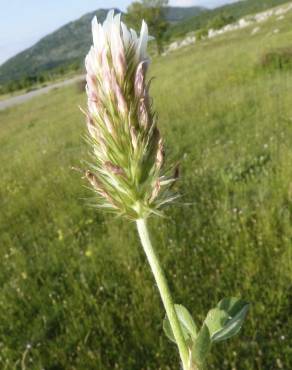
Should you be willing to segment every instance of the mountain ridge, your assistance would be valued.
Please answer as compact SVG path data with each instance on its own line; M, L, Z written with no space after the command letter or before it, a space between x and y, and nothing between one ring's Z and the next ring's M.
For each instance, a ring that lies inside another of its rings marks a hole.
M34 76L59 68L65 68L69 65L75 63L80 65L90 46L91 42L91 21L95 14L100 22L103 22L109 9L102 8L95 11L87 13L74 21L69 22L56 30L40 39L38 42L5 61L0 67L0 84L4 84L10 81L16 81L29 76ZM199 7L165 7L166 19L172 24L176 24L183 20L200 13L205 8ZM115 12L123 14L121 10L117 8L113 8Z
M178 24L174 25L170 31L170 35L173 37L180 37L186 34L191 31L196 31L196 30L205 28L212 19L221 15L224 15L225 17L232 16L236 20L247 15L256 13L290 2L289 0L238 0L238 1L231 3L226 4L219 7L213 8L201 13L198 17L190 17L184 20Z
M99 10L87 13L76 20L68 23L44 37L31 47L19 53L5 62L0 67L0 87L26 79L30 80L28 86L38 81L42 78L46 79L50 78L50 74L60 71L61 75L65 70L74 69L80 69L80 66L91 44L91 20L95 14L99 21L103 22L109 9L99 9ZM165 7L166 17L171 24L167 35L168 39L175 39L181 37L189 32L208 27L209 22L214 18L223 14L226 16L232 16L236 20L243 16L289 2L286 0L256 0L243 0L221 6L214 9L210 9L199 7ZM114 8L116 12L123 13L118 8Z

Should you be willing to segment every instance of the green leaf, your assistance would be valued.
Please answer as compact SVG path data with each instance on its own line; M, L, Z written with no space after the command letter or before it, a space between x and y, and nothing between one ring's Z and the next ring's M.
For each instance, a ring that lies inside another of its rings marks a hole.
M206 324L204 323L198 335L193 344L191 352L191 362L196 365L201 367L204 363L206 358L210 351L211 347L211 339L209 330Z
M232 298L223 299L217 304L217 309L225 311L228 315L228 319L223 326L222 330L213 333L212 338L212 342L219 342L228 339L233 336L237 334L241 328L249 308L249 304L240 299L232 297Z
M206 324L209 330L211 338L212 339L214 335L218 332L222 330L226 323L229 319L229 315L226 311L217 307L209 311L205 320L205 324Z
M217 307L221 309L226 311L230 316L232 316L236 315L238 311L242 309L248 303L244 301L241 299L234 297L230 297L228 298L223 298L217 305Z
M176 343L176 341L173 334L169 321L166 315L163 321L163 329L165 334L168 338L171 341L175 343Z
M197 328L195 323L191 315L187 309L185 307L181 305L175 304L174 306L178 317L185 340L193 342L195 339L197 335ZM171 341L175 342L175 339L171 328L170 323L167 317L166 316L163 322L163 327L164 331L167 336Z
M197 336L197 327L191 315L187 309L182 305L175 304L174 306L183 330L187 332L192 339L195 339Z

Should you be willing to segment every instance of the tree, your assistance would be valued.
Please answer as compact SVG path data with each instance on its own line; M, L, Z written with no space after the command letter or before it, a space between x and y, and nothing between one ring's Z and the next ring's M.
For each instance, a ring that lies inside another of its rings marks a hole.
M158 54L161 54L163 51L163 45L166 32L168 30L169 24L165 17L165 12L163 8L168 4L168 0L143 0L139 1L135 1L128 7L126 16L125 17L126 22L132 27L136 29L140 26L142 19L148 24L150 35L154 37L156 42Z

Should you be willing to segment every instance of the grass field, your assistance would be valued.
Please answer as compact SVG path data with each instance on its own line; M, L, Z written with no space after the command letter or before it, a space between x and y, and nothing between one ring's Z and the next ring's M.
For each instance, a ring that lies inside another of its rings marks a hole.
M199 324L209 310L224 296L241 296L252 303L250 313L240 336L215 347L209 362L209 369L256 370L292 369L291 331L292 285L291 213L292 209L292 71L264 71L257 65L263 52L275 47L290 46L292 34L291 18L266 23L256 35L250 37L251 29L226 35L153 61L152 72L155 77L152 90L161 129L166 141L168 159L181 162L181 180L177 186L182 196L178 205L168 208L165 219L153 218L150 224L159 253L177 303L184 303ZM88 149L83 138L85 127L78 105L85 105L85 97L74 86L53 91L28 103L0 112L0 153L1 167L0 190L0 284L0 369L44 370L178 370L178 357L174 346L167 340L162 331L163 309L152 277L137 238L134 224L102 214L87 205L92 194L71 166L83 167L82 160L88 158Z

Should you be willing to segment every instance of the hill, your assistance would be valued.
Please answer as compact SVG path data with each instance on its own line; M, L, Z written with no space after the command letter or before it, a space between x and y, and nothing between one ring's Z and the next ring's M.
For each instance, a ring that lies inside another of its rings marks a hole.
M33 76L38 74L44 71L48 71L59 66L65 66L80 60L81 55L83 56L87 53L91 40L90 28L92 19L95 14L101 23L105 18L108 10L104 9L86 14L79 19L69 23L54 32L43 38L32 47L18 54L7 61L0 67L0 84L12 80L18 80L28 75Z
M11 58L0 66L0 86L12 81L16 81L28 79L28 86L42 78L42 74L46 76L51 72L63 74L64 70L73 69L79 69L91 43L90 26L93 16L96 15L99 21L103 21L109 9L100 9L100 10L86 14L79 19L69 23L54 32L43 38L33 46ZM191 31L205 27L213 19L222 14L236 19L248 14L267 9L272 6L287 2L287 0L246 0L210 10L200 7L168 7L165 9L166 17L172 25L168 32L167 38L171 39L179 37ZM17 87L12 86L12 89L17 89ZM121 12L117 8L115 12Z
M206 8L202 7L194 6L192 7L166 7L164 12L165 16L165 17L169 22L174 24L190 18L198 15L204 11L206 11Z
M193 16L172 27L169 31L168 36L172 38L180 37L190 32L207 27L208 23L213 19L223 14L226 18L231 17L235 20L247 15L263 11L275 6L277 6L289 2L288 0L242 0L237 2L219 7L211 10L201 12L198 16Z
M27 76L36 76L43 72L47 72L57 68L65 68L69 65L80 65L90 46L91 42L91 37L90 30L92 18L96 15L100 23L105 19L108 9L100 9L100 10L86 14L79 19L67 24L56 31L43 38L33 46L11 58L0 66L0 84L8 83L8 81L21 79ZM186 8L174 7L166 7L165 14L167 20L174 24L198 14L204 9L200 7L190 7ZM117 8L115 12L121 12Z

